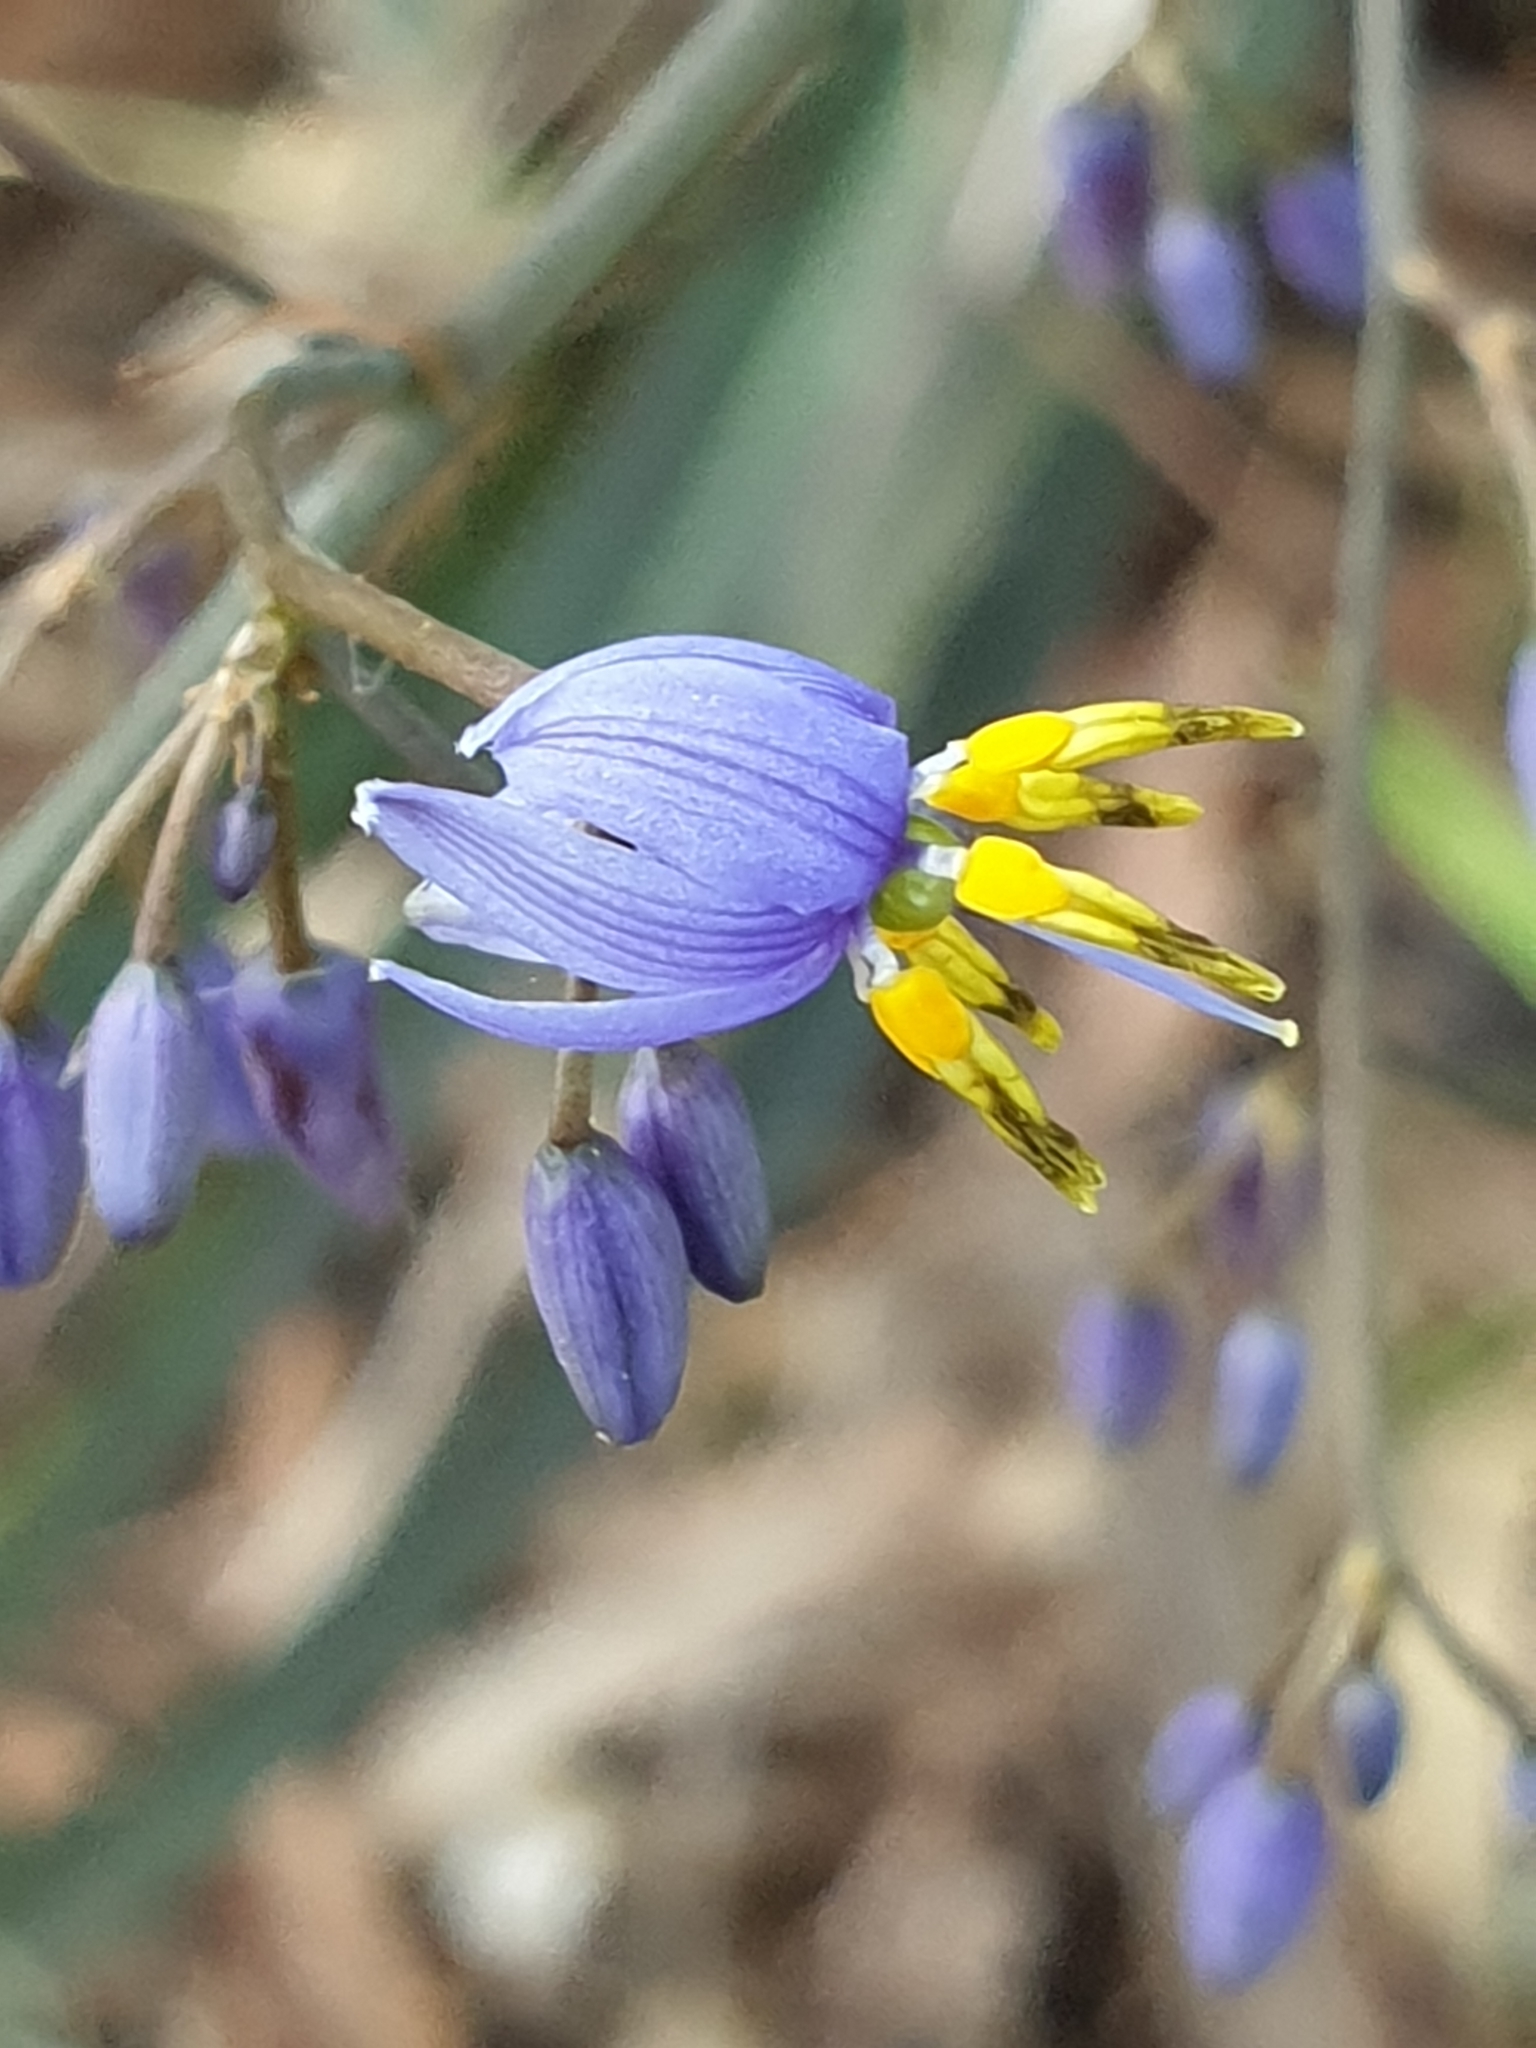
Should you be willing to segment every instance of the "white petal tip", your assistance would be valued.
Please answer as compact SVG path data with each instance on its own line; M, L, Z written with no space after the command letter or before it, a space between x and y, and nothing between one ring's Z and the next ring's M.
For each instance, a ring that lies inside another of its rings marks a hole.
M354 793L354 801L351 815L353 823L366 834L371 836L378 820L379 808L376 791L387 786L381 782L372 781L359 784Z

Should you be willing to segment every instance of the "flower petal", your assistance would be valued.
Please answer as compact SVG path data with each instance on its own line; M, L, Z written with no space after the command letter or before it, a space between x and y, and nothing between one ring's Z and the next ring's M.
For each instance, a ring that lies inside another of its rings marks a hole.
M1267 1035L1288 1047L1296 1045L1300 1034L1293 1020L1264 1015L1173 970L1082 940L1069 938L1032 923L1027 928L1027 934L1071 956L1170 998L1197 1012Z
M603 984L647 995L749 980L791 964L835 927L841 938L847 918L807 917L785 910L747 910L717 901L708 890L635 848L594 837L557 818L503 800L416 785L373 782L359 788L354 816L407 864L462 904L472 920L456 934L462 944L481 926L504 935L497 950L543 961Z
M383 959L370 964L374 978L390 982L448 1016L488 1034L535 1046L595 1052L630 1052L744 1026L795 1004L826 980L843 954L842 940L823 943L789 967L755 981L740 981L723 987L698 987L673 993L627 996L594 1003L499 999L474 992Z

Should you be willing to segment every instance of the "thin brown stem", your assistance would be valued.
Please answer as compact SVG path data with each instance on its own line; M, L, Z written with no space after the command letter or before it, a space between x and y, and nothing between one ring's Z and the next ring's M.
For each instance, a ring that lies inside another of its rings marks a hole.
M229 730L216 712L203 720L177 779L159 833L139 904L132 940L132 957L158 964L170 958L178 950L182 891L186 864L198 824L229 751Z
M272 857L264 876L263 892L274 962L280 974L299 973L315 965L316 956L304 921L300 883L299 838L291 753L287 729L287 705L283 705L276 730L267 737L264 752L264 786L272 811L276 830Z
M582 1143L592 1135L591 1112L595 1060L591 1053L563 1049L557 1057L548 1135L549 1142L563 1150L569 1150ZM567 999L574 1002L590 1002L597 998L598 988L591 982L572 975L567 982Z

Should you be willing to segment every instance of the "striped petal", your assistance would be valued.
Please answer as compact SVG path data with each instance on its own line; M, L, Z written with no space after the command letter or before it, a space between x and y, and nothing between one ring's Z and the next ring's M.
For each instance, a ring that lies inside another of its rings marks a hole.
M1086 941L1070 938L1032 923L1027 926L1027 935L1082 961L1172 999L1191 1010L1266 1035L1289 1047L1298 1043L1299 1031L1293 1020L1266 1015L1176 972L1136 957Z

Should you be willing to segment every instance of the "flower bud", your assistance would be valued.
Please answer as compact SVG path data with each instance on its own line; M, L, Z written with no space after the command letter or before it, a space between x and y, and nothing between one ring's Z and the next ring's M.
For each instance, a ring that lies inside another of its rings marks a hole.
M13 1029L0 1025L0 1288L26 1287L46 1279L62 1257L78 1210L84 1174L80 1087L61 1079L70 1048L64 1034L50 1025Z
M240 966L229 997L233 1026L252 1101L264 1126L303 1169L347 1209L367 1224L383 1224L398 1211L402 1199L403 1161L384 1102L374 1037L375 993L363 962L341 954L323 953L312 968L285 975L266 954Z
M1223 386L1239 382L1252 369L1259 347L1259 291L1257 273L1247 247L1238 234L1203 209L1170 205L1158 214L1149 231L1146 260L1149 295L1173 351L1189 376L1202 385Z
M766 1182L746 1102L736 1081L723 1064L697 1044L687 1043L635 1054L617 1098L620 1135L624 1149L661 1189L677 1216L690 1269L701 1286L730 1301L743 1302L762 1293L771 1233Z
M1361 1670L1341 1679L1329 1695L1327 1706L1328 1728L1343 1790L1353 1805L1372 1806L1382 1797L1394 1779L1401 1756L1403 1736L1403 1712L1400 1696L1392 1685L1375 1670Z
M1211 1176L1212 1192L1202 1223L1202 1247L1214 1265L1252 1291L1270 1290L1305 1234L1316 1210L1319 1178L1316 1150L1304 1112L1289 1094L1264 1082L1238 1085L1215 1093L1202 1112L1199 1131L1201 1167Z
M1353 158L1343 153L1325 157L1269 180L1263 203L1263 231L1275 272L1319 313L1343 324L1354 324L1364 315L1366 274L1359 178Z
M1170 1713L1153 1738L1143 1769L1143 1789L1149 1809L1159 1818L1186 1823L1216 1788L1257 1761L1263 1739L1264 1719L1234 1687L1211 1687L1189 1696Z
M1299 1781L1276 1782L1256 1765L1221 1783L1197 1810L1185 1839L1180 1868L1179 1899L1180 1941L1193 1976L1205 1989L1240 1992L1263 1976L1302 1935L1328 1876L1330 1858L1325 1817L1314 1791Z
M202 1012L181 975L174 967L130 959L105 992L92 1019L85 1053L84 1128L91 1198L111 1237L119 1243L151 1243L169 1233L189 1202L205 1152L211 1089L211 1057Z
M1059 1345L1067 1402L1101 1444L1112 1451L1139 1445L1157 1425L1171 1395L1181 1349L1180 1330L1170 1307L1156 1299L1099 1288L1081 1297L1066 1320Z
M256 890L270 862L276 843L276 817L259 785L241 785L213 814L208 870L215 891L227 902L238 904Z
M1505 1809L1514 1826L1524 1829L1536 1829L1536 1750L1520 1748L1507 1766L1504 1791Z
M1269 1480L1291 1439L1303 1398L1306 1374L1306 1342L1297 1326L1263 1311L1250 1309L1233 1320L1218 1343L1215 1362L1212 1444L1218 1466L1236 1486L1256 1488Z
M1506 710L1506 739L1507 751L1528 829L1536 834L1536 636L1525 640L1517 651L1510 670Z
M272 1140L251 1095L233 1014L234 963L223 947L211 941L198 949L186 962L186 977L202 1013L211 1058L211 1079L206 1148L209 1155L243 1158L271 1149Z
M1053 159L1061 182L1061 198L1053 230L1053 249L1064 282L1076 298L1101 305L1133 283L1139 273L1151 202L1151 136L1145 112L1137 105L1109 108L1081 105L1064 109L1054 121L1050 140Z
M524 1214L529 1283L555 1353L586 1415L600 1435L618 1444L636 1443L654 1434L676 1401L687 1350L688 1261L678 1220L661 1190L612 1139L596 1133L572 1148L544 1144L535 1157L526 1186Z

